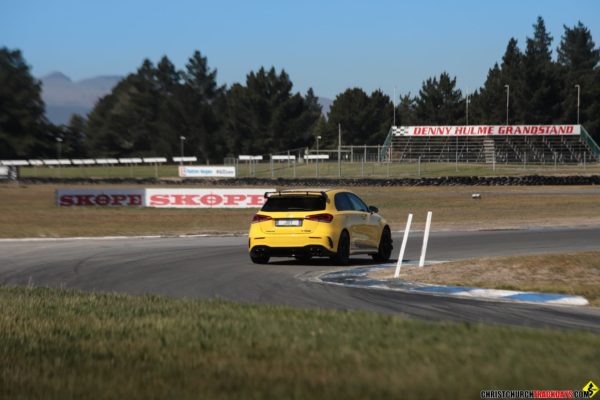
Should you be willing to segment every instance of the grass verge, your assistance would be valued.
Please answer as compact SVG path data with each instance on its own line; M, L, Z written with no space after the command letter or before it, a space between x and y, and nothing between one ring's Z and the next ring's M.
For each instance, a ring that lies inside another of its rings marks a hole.
M453 187L377 187L357 187L352 189L369 204L377 205L394 230L404 229L407 213L414 213L413 227L423 227L427 210L433 210L433 229L491 229L547 226L600 224L600 190L595 187L471 187L457 186ZM162 209L140 208L60 208L55 205L54 190L60 187L82 187L71 185L28 185L0 184L0 203L3 211L0 215L0 237L51 237L125 235L165 235L221 232L230 233L245 233L255 209ZM471 195L474 191L482 194L482 200L472 200ZM94 185L99 188L118 187L118 185ZM121 187L135 187L135 185L122 185Z
M295 309L276 306L242 305L221 301L177 300L154 296L134 296L36 288L0 288L0 398L96 399L197 398L233 399L245 398L344 399L384 398L423 399L449 399L478 398L481 389L579 389L589 380L600 376L596 350L600 345L600 335L584 332L563 332L462 323L434 323L366 313Z
M550 254L519 256L482 258L431 265L425 268L420 268L413 266L407 266L402 268L401 278L405 280L425 283L525 291L573 294L584 296L592 306L600 306L600 251L589 252ZM370 276L380 279L392 279L394 268L376 272Z

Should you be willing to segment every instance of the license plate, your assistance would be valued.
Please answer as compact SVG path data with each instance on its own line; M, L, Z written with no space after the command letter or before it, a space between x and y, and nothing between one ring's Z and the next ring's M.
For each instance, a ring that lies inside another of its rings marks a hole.
M302 226L302 220L300 219L278 219L275 221L275 225L284 227L287 226L295 227Z

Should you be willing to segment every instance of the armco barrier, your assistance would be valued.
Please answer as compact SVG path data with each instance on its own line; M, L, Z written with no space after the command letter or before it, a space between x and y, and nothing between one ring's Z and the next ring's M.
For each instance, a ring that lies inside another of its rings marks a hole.
M15 181L18 180L18 168L15 166L8 166L4 165L4 166L0 165L0 181L5 180Z
M254 178L200 179L189 179L121 178L98 179L66 178L23 178L18 181L24 184L102 184L166 185L173 186L181 185L234 187L245 186L293 187L297 186L308 187L334 187L375 186L383 187L394 186L456 186L460 185L471 186L520 186L553 185L559 186L568 185L600 185L600 175L582 176L544 176L532 175L530 176L493 177L472 176L456 177L377 179L349 179L305 178L289 179L285 178L269 179Z

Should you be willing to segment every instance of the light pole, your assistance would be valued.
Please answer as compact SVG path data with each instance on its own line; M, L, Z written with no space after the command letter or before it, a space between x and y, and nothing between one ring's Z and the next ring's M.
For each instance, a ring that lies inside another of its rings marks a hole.
M316 136L316 150L317 154L316 165L316 173L317 179L319 176L319 141L321 138L321 136Z
M61 154L62 146L63 139L59 137L56 138L57 146L57 159L59 159L61 158ZM60 163L59 164L60 166Z
M60 163L62 146L63 139L59 137L56 137L57 147L57 159L58 165L59 177L61 177L61 161Z
M180 148L181 152L180 165L181 167L183 165L184 149L184 142L186 139L186 137L185 136L181 136L179 137L180 141Z
M470 102L469 98L469 94L467 92L466 99L466 124L468 127L469 123L469 102Z
M393 106L393 126L396 126L396 87L394 87L394 91Z
M338 126L338 177L341 178L341 123L339 123Z
M577 125L581 124L580 123L580 86L581 85L577 84L573 86L576 88L577 88Z
M506 125L510 124L509 123L509 101L510 87L507 83L505 86L506 90Z

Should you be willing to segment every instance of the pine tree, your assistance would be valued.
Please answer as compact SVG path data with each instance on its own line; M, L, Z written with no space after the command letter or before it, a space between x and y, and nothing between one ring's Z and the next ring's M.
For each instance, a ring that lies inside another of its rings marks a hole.
M202 56L199 51L195 51L186 64L186 69L183 73L184 84L178 96L178 104L181 111L181 118L177 123L181 134L186 137L186 148L203 160L215 162L220 162L224 154L226 145L224 139L218 133L222 123L218 115L222 110L222 98L225 92L224 86L217 86L217 70L211 70L208 65L207 58Z
M518 43L515 38L511 38L502 59L501 70L502 90L498 93L503 99L501 103L504 107L499 107L503 112L503 116L506 116L505 110L506 96L501 96L508 93L509 97L509 123L525 123L524 117L522 113L524 103L527 101L524 97L523 92L523 55L518 47Z
M327 146L333 148L338 146L338 126L341 125L342 131L342 145L361 145L365 143L370 132L365 132L365 119L369 117L365 112L369 105L370 100L368 95L360 88L352 88L345 91L337 96L331 106L328 118L328 126L327 133L323 138L324 147Z
M415 107L416 109L416 98L411 97L410 93L400 97L399 103L397 107L396 116L396 126L410 126L415 125L417 121Z
M54 138L51 134L47 134L49 125L44 116L45 107L41 97L41 84L32 77L29 67L19 50L10 50L4 47L0 49L0 158L32 157L51 153L51 147L54 143Z
M462 94L460 90L456 88L456 78L450 78L448 73L444 72L440 75L439 80L435 77L427 79L423 84L416 102L415 112L418 123L432 125L450 125L464 123L464 116Z
M489 71L485 82L478 94L471 97L471 114L470 119L475 124L493 125L504 124L506 120L506 94L505 81L502 76L502 71L497 63Z
M324 137L326 146L333 147L338 146L338 125L341 125L342 133L342 145L374 145L381 144L385 139L392 123L393 115L393 105L390 98L379 90L372 92L370 96L361 89L357 88L351 88L337 96L330 109L327 127L327 132Z
M538 17L537 21L534 27L534 38L527 38L527 46L523 60L523 66L524 70L522 84L522 98L528 100L519 105L522 112L523 123L544 124L561 121L561 83L558 70L551 58L551 47L552 38L547 31L542 17Z
M393 122L393 103L389 96L385 95L381 90L377 90L372 92L369 99L369 104L366 110L366 113L369 118L365 118L366 122L364 126L364 137L363 144L372 145L377 145L383 143Z
M225 143L217 134L221 125L214 108L221 106L224 89L216 84L216 71L209 70L206 58L196 51L189 60L185 71L179 71L165 55L156 66L149 60L145 60L135 73L128 76L116 85L112 92L100 100L89 116L87 131L89 138L89 151L93 154L105 156L156 155L171 157L180 154L180 135L186 138L186 155L195 155L203 161L221 161L225 148Z
M600 50L596 48L590 31L579 21L578 24L571 28L564 26L564 33L557 51L559 64L564 82L564 89L562 94L563 122L568 123L577 123L577 85L580 91L580 121L596 140L600 140L600 70L598 66L600 59Z
M63 128L63 154L70 158L82 158L86 156L86 150L84 146L86 125L86 119L78 114L73 114L71 117L67 126Z
M161 101L159 87L156 77L156 70L152 62L146 59L134 74L129 75L118 83L108 95L100 99L89 115L86 134L88 138L87 149L90 154L98 156L111 156L152 155L163 154L170 147L158 133L157 123Z
M234 84L227 92L225 98L226 110L224 127L222 131L227 143L229 155L246 154L274 154L288 150L309 146L314 140L314 128L321 114L321 109L313 92L310 88L305 97L291 91L293 85L287 73L283 69L279 74L273 67L268 71L261 67L257 72L250 72L247 76L245 86Z
M571 28L565 25L563 26L565 31L561 39L560 45L557 49L558 59L558 63L573 72L582 71L590 71L597 67L600 60L600 49L596 49L590 30L579 21L577 25Z
M511 38L509 42L502 58L502 62L500 66L496 63L489 71L485 82L478 94L472 96L472 121L481 124L506 124L506 112L507 94L509 94L509 123L523 122L523 109L522 105L526 101L523 97L523 86L522 82L523 68L523 55L520 50L516 39Z

